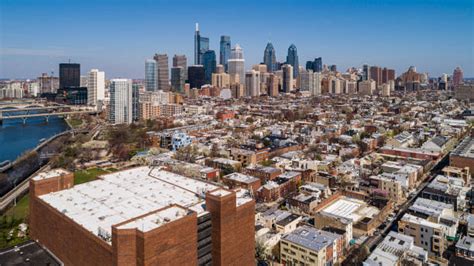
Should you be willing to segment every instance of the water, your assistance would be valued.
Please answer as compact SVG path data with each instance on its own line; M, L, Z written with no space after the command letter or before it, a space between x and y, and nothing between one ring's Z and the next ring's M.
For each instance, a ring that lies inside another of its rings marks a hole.
M7 160L13 161L24 152L35 148L41 139L47 139L52 136L68 129L68 125L63 118L55 117L50 117L48 123L46 123L44 118L39 117L37 118L28 118L26 123L24 126L21 119L15 120L4 120L2 125L0 125L0 162Z

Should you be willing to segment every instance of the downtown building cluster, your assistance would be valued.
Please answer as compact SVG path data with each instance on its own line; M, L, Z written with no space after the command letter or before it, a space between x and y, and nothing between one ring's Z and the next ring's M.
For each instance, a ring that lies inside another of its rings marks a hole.
M82 79L78 63L62 65L57 89L47 93L54 101L64 90L69 104L94 106L104 111L111 130L139 128L143 133L128 159L115 158L105 129L81 146L83 152L94 155L86 162L75 160L74 169L94 167L118 168L87 183L75 185L73 172L59 168L41 172L30 180L29 235L66 265L254 265L258 262L288 265L406 265L447 264L468 265L474 262L474 194L471 179L474 168L472 121L474 112L470 104L474 99L472 85L463 84L462 70L456 69L452 78L444 77L434 80L412 67L397 77L394 70L384 67L366 65L339 73L336 65L324 65L321 56L300 66L296 45L289 46L285 62L278 62L273 44L267 43L261 63L246 71L243 49L238 43L232 48L230 36L221 36L219 54L210 49L209 41L196 26L194 41L194 64L189 66L186 55L175 55L170 59L167 54L158 53L145 61L145 80L119 79L105 80L103 72L92 70ZM456 84L454 93L447 88Z

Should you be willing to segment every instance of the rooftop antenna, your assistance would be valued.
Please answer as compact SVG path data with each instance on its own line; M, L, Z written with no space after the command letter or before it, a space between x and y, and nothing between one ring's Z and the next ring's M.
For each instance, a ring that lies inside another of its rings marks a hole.
M197 23L195 23L195 31L199 31L199 24Z
M71 63L71 59L68 59L68 63Z

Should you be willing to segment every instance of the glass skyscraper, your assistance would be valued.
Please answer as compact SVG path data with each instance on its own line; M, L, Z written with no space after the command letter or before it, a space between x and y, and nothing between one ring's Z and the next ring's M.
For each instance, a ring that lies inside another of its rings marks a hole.
M157 81L156 77L157 73L156 65L156 61L152 59L147 59L145 62L145 87L146 91L153 91L157 90Z
M230 57L231 49L231 43L230 36L221 36L220 43L220 51L219 64L223 65L225 69L225 71L228 71L228 61Z
M299 68L299 64L298 60L297 49L295 45L293 44L288 48L287 63L288 64L290 64L293 68L293 78L295 78L298 76Z
M205 72L205 82L210 85L212 77L212 73L214 73L216 68L216 56L214 50L207 50L203 55L203 60L202 60Z
M209 50L209 38L207 37L201 37L199 29L199 25L200 24L196 23L196 27L194 41L194 60L195 65L199 65L202 64L202 57L204 53L208 50Z
M203 57L205 52L209 50L209 38L207 37L200 37L200 55L200 59L199 64L203 64Z
M266 47L264 53L264 59L263 61L264 63L267 67L267 71L270 72L274 72L276 69L276 57L275 50L271 42L269 42Z
M79 87L80 85L80 64L74 63L62 63L60 64L59 65L59 86L60 88L71 87Z
M234 48L231 51L231 55L229 61L228 59L229 69L229 74L231 77L231 79L236 77L236 75L238 75L240 84L245 84L245 61L243 55L243 51L239 44L236 44Z

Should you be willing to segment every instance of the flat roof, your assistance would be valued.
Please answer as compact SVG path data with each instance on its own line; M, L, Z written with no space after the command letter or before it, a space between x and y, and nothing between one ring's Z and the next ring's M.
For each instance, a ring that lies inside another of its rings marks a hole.
M74 186L73 188L43 195L38 197L93 234L99 236L110 244L111 229L112 226L175 204L196 211L199 215L205 213L205 192L220 188L209 183L185 177L180 175L154 168L143 166L104 175L97 180ZM156 215L168 216L164 212ZM144 224L149 223L143 219Z
M138 219L135 219L122 225L118 226L118 229L131 229L136 228L142 232L146 232L157 228L165 224L176 220L184 217L188 214L187 210L181 207L176 206L172 206L156 212L155 212Z
M53 266L58 265L63 265L61 261L54 256L51 252L40 245L36 242L31 240L13 247L0 250L0 259L1 265L49 265Z
M33 177L32 179L36 181L50 178L62 175L70 174L71 172L61 168L56 168L58 169L54 169L47 171L42 172Z
M357 221L361 219L360 215L356 214L359 209L367 205L365 202L358 200L350 198L345 197L341 197L329 205L321 211L321 213L335 216L347 219L351 219L353 221Z
M467 137L462 140L462 142L452 151L451 155L465 157L470 158L474 158L474 138L470 137Z
M223 177L226 179L232 180L237 182L249 184L254 182L259 181L259 179L255 177L248 175L247 175L240 173L234 172Z
M296 229L292 232L282 238L282 239L314 251L318 252L325 247L333 244L333 242L341 236L337 234L325 231L319 230L313 227L305 226L301 226Z

